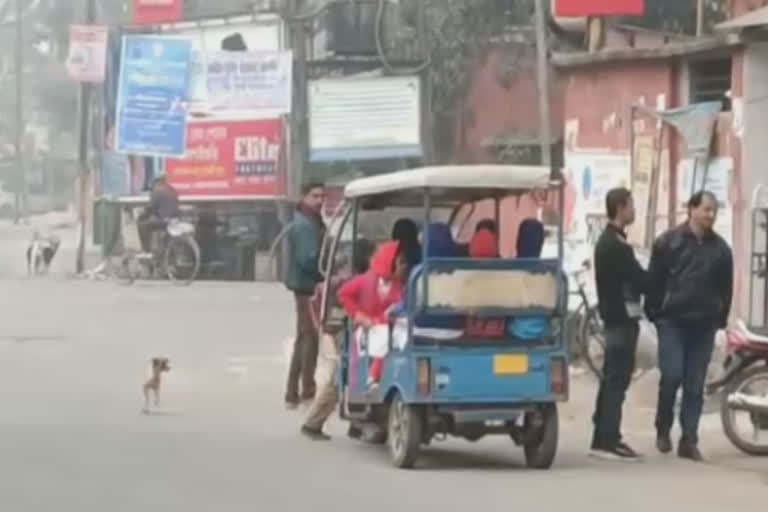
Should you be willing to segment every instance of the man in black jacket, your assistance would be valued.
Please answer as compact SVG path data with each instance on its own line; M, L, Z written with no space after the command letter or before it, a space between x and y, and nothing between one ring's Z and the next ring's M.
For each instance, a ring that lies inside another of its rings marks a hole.
M638 460L638 454L621 439L620 428L622 408L635 366L635 357L639 332L638 321L642 313L640 297L646 286L647 274L635 258L634 251L627 241L625 229L635 221L635 212L631 192L624 188L610 190L606 197L606 206L609 223L597 242L595 250L595 272L600 314L604 324L606 345L602 380L599 389L594 417L594 431L591 454L596 457L622 460Z
M657 447L663 454L673 451L670 435L674 420L674 407L678 390L682 385L683 395L680 417L682 435L678 448L678 456L700 462L703 458L698 448L698 428L703 406L704 385L717 331L726 327L731 305L733 289L733 259L731 249L723 239L713 231L718 205L716 197L711 192L701 191L692 196L688 204L689 219L685 223L663 234L654 244L649 271L649 290L646 296L646 312L657 328L659 340L659 362L661 377L656 416Z

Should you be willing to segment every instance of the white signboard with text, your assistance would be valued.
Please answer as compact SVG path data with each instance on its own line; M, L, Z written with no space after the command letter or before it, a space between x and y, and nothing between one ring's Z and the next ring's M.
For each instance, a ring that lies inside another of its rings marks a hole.
M378 77L368 78L324 79L309 82L310 159L314 161L349 160L409 157L422 156L421 133L421 102L420 79L416 77Z
M69 75L75 81L90 83L101 83L105 80L106 66L106 58L108 35L108 29L103 26L92 26L72 25L70 29L70 45L68 58L66 62L66 68Z

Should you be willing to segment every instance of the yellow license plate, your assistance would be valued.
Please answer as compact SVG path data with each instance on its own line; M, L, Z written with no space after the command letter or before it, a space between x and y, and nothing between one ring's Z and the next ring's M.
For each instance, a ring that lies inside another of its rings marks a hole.
M527 355L519 355L498 355L494 356L494 374L499 375L518 375L527 373L529 369L529 360Z

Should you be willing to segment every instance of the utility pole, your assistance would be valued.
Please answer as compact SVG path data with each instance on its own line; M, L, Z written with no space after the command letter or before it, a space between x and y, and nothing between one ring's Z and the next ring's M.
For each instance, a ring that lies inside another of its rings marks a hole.
M17 225L21 219L26 217L27 198L26 193L25 151L24 142L25 129L24 114L24 31L23 8L24 0L15 0L16 16L15 66L15 79L16 99L15 120L16 124L15 137L15 149L16 177L17 185L15 189L15 214L14 221Z
M697 0L697 5L696 10L697 8L696 29L696 36L700 38L703 34L704 24L704 0Z
M83 81L80 86L78 109L79 140L78 149L79 173L79 198L78 213L80 228L79 239L76 262L76 274L82 274L85 269L85 249L87 233L87 202L89 175L88 157L90 122L90 100L91 86ZM95 13L96 9L95 0L85 0L85 25L92 25L95 21Z
M289 194L296 198L300 192L304 178L305 159L307 151L308 121L307 89L308 85L305 22L300 15L301 9L304 3L302 0L288 0L288 11L291 18L289 31L290 35L290 45L293 52L295 64L293 77L294 99L291 115L290 168L290 178L288 182L290 186Z
M546 16L544 2L540 0L535 0L535 17L537 60L537 87L539 99L539 112L540 124L539 131L542 165L551 166L551 129L549 73Z

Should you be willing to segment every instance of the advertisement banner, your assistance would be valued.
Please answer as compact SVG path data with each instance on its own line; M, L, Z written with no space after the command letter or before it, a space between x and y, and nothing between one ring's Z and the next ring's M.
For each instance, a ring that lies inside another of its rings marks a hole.
M200 121L189 123L187 155L184 159L166 159L166 172L169 181L181 194L192 195L237 196L283 196L285 191L282 167L283 141L283 122L279 119L264 120L222 121Z
M211 114L231 110L241 116L245 115L245 111L269 112L271 117L290 113L292 102L292 52L236 52L217 51L205 53L197 53L195 58L203 61L194 63L194 69L202 69L202 73L193 74L191 89L193 93L191 111Z
M103 83L105 79L106 67L106 59L108 35L108 29L103 26L89 26L73 25L70 29L70 44L69 53L66 63L66 68L69 75L75 81L91 83Z
M645 0L555 0L555 15L559 17L578 17L601 16L620 16L624 15L639 16L643 16L645 12Z
M186 144L187 109L191 60L191 45L188 40L158 36L124 36L123 41L120 78L117 102L117 120L116 124L117 150L122 153L151 156L184 156Z
M566 207L571 206L565 213L565 225L567 233L575 239L588 239L590 235L590 225L587 218L597 216L602 216L606 215L605 198L607 193L610 189L618 187L630 188L632 183L631 170L631 159L629 154L621 153L575 151L566 153L564 173L566 180Z
M183 19L184 9L184 0L134 0L134 22L138 24L146 24L167 23L179 21Z
M635 137L634 146L631 190L636 211L635 223L629 229L629 240L636 245L641 245L645 243L647 236L647 229L648 213L651 206L651 196L654 161L656 153L655 137L650 135L639 135Z

